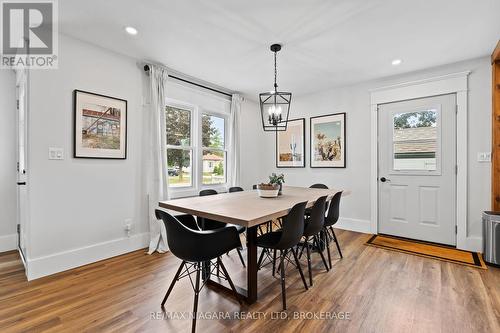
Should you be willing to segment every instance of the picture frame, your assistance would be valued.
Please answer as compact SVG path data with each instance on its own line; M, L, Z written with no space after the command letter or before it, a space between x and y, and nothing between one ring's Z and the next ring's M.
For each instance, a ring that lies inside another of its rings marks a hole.
M310 118L310 168L346 168L346 113L345 112L313 117Z
M126 159L127 155L127 100L95 93L81 90L74 90L73 95L74 110L73 137L73 158L108 159Z
M305 140L305 118L299 118L297 119L288 120L286 131L276 131L276 152L275 156L277 168L305 168L306 161Z

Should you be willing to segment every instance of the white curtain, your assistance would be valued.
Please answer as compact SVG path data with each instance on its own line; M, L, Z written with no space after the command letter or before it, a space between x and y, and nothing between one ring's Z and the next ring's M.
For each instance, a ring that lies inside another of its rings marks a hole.
M149 64L150 70L150 107L148 111L149 138L148 149L149 154L148 159L148 178L147 182L148 186L149 214L150 236L149 254L156 252L162 253L168 250L165 227L162 221L157 220L155 216L155 209L159 207L157 202L168 199L168 177L166 169L167 162L166 149L165 120L166 86L168 78L167 70L161 66Z
M243 98L238 94L234 94L233 93L231 103L229 125L229 182L230 186L240 186L240 121L241 105Z

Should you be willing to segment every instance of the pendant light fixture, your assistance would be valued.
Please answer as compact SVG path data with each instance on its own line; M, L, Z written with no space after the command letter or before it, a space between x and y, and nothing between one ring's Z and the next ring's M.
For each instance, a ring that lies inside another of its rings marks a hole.
M277 82L277 61L276 63L277 54L281 49L281 44L272 44L270 49L274 54L274 87L273 91L263 93L259 94L260 105L263 127L264 131L286 131L289 114L291 98L292 94L289 92L279 92Z

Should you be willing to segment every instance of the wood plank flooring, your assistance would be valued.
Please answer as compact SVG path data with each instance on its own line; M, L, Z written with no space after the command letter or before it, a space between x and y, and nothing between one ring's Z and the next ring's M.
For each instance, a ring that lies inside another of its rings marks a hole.
M215 312L245 312L261 319L246 318L242 320L228 319L214 320L200 319L197 326L199 332L446 332L500 332L500 269L491 267L484 270L363 245L370 235L338 230L338 234L345 258L340 260L333 250L333 270L326 274L318 254L313 254L314 286L305 292L297 271L290 266L287 273L287 300L288 304L287 319L280 320L270 316L279 316L281 308L280 284L278 279L271 276L270 266L264 267L259 273L259 301L250 307L239 305L233 298L206 288L201 292L199 310L207 316ZM16 252L0 253L0 332L190 332L191 323L189 319L161 319L160 302L179 264L178 260L170 254L147 255L144 250L128 254L29 282L25 278L23 268ZM175 287L166 305L167 314L188 315L192 309L193 293L188 279L182 279ZM222 257L236 284L244 286L245 275L236 253ZM349 320L294 318L296 311L308 311L304 316L349 313Z

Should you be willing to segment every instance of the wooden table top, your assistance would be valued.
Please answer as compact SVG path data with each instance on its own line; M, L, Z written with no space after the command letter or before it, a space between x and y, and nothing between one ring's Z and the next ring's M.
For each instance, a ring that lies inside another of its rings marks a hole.
M247 227L252 227L283 216L287 215L290 209L297 203L307 201L308 203L307 207L311 207L317 198L327 195L330 200L334 195L341 190L335 189L321 189L285 186L283 188L283 194L275 198L263 198L259 197L256 190L220 194L200 197L192 197L158 202L160 207L180 212L211 219L227 223L231 223ZM349 194L346 190L343 195Z

